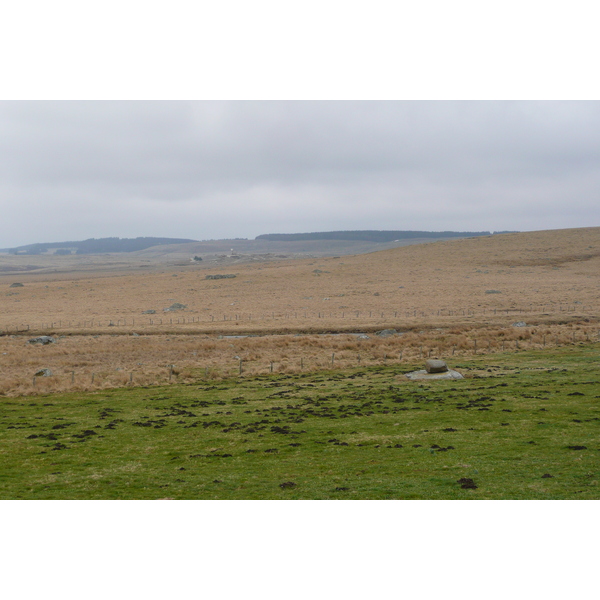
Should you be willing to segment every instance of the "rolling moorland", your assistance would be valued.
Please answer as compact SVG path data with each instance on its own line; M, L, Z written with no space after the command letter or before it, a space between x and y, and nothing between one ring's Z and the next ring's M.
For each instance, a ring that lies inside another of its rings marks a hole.
M127 265L120 271L3 274L0 350L3 470L0 474L0 495L8 498L597 498L599 364L600 227L498 235L399 247L368 254L225 264L156 265L144 270ZM464 381L412 383L403 374L421 368L426 357L441 357L466 377ZM35 335L51 335L56 341L45 346L26 342ZM34 376L42 368L51 368L52 377ZM236 277L206 279L219 273Z

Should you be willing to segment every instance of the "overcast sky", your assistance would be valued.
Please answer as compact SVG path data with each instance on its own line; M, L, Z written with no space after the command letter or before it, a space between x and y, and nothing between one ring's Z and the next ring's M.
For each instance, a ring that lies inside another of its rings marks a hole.
M122 237L155 236L200 239L251 238L264 233L324 231L350 229L447 230L536 230L600 225L600 103L592 101L430 101L1 101L0 106L0 206L2 210L1 248L33 243L117 236Z

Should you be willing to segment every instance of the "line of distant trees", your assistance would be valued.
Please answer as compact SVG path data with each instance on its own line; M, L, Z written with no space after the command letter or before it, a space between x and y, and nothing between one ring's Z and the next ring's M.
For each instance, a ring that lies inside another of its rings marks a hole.
M491 231L469 232L461 232L445 231L441 232L423 231L412 231L390 230L386 231L370 230L351 230L349 231L338 231L303 233L287 234L265 234L257 236L255 240L278 241L335 240L379 242L389 242L393 241L420 238L449 238L487 236L494 234L507 233L517 233L515 232L505 231L489 232Z
M82 241L39 243L22 246L15 248L8 249L8 253L15 254L38 255L45 253L49 250L56 249L56 254L71 254L74 248L77 255L90 254L108 253L131 252L145 249L153 246L193 242L197 241L190 239L149 237L127 238L110 237L97 239L93 238Z

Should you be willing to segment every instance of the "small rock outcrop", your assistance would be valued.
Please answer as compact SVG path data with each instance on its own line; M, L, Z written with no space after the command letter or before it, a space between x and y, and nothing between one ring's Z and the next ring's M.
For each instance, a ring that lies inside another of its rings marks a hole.
M142 312L142 314L156 314L156 310L152 309L150 309Z
M24 287L24 284L22 283L17 282L13 283L8 287L13 288L20 287Z
M521 321L520 321L512 324L513 327L527 327L527 325L525 322Z
M177 303L173 303L170 307L164 309L163 308L164 312L169 312L186 309L187 307L188 306L183 304L175 302Z
M36 378L41 376L45 377L49 377L53 375L52 371L48 368L44 368L39 370L35 373Z
M237 276L234 274L217 274L213 275L206 275L205 279L210 280L227 279L234 278Z
M33 344L40 344L45 345L49 344L57 342L56 341L53 337L49 336L40 336L38 337L29 339L26 343Z
M376 335L383 338L393 336L398 334L397 330L393 329L386 329L384 330L379 331L374 335Z

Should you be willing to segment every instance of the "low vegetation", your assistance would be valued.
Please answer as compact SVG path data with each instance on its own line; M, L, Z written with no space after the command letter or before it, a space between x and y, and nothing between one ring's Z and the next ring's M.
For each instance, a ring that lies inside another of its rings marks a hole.
M411 330L385 336L372 332L368 334L299 334L244 336L233 336L164 334L146 335L75 335L54 337L55 342L43 345L26 343L30 336L0 336L0 394L15 396L53 392L102 389L132 385L153 385L191 381L199 372L206 380L217 380L241 373L245 376L275 373L294 373L363 366L403 366L408 363L429 358L447 358L452 360L479 355L493 356L498 353L549 348L599 341L600 330L597 322L573 321L555 325L545 325L534 327L455 327ZM35 377L41 369L50 369L52 376Z
M403 374L422 366L422 361L305 373L279 373L205 381L201 370L191 373L187 384L5 398L0 401L0 497L6 499L162 499L598 499L600 474L598 342L573 346L523 352L458 358L449 365L467 376L463 381L409 382Z

